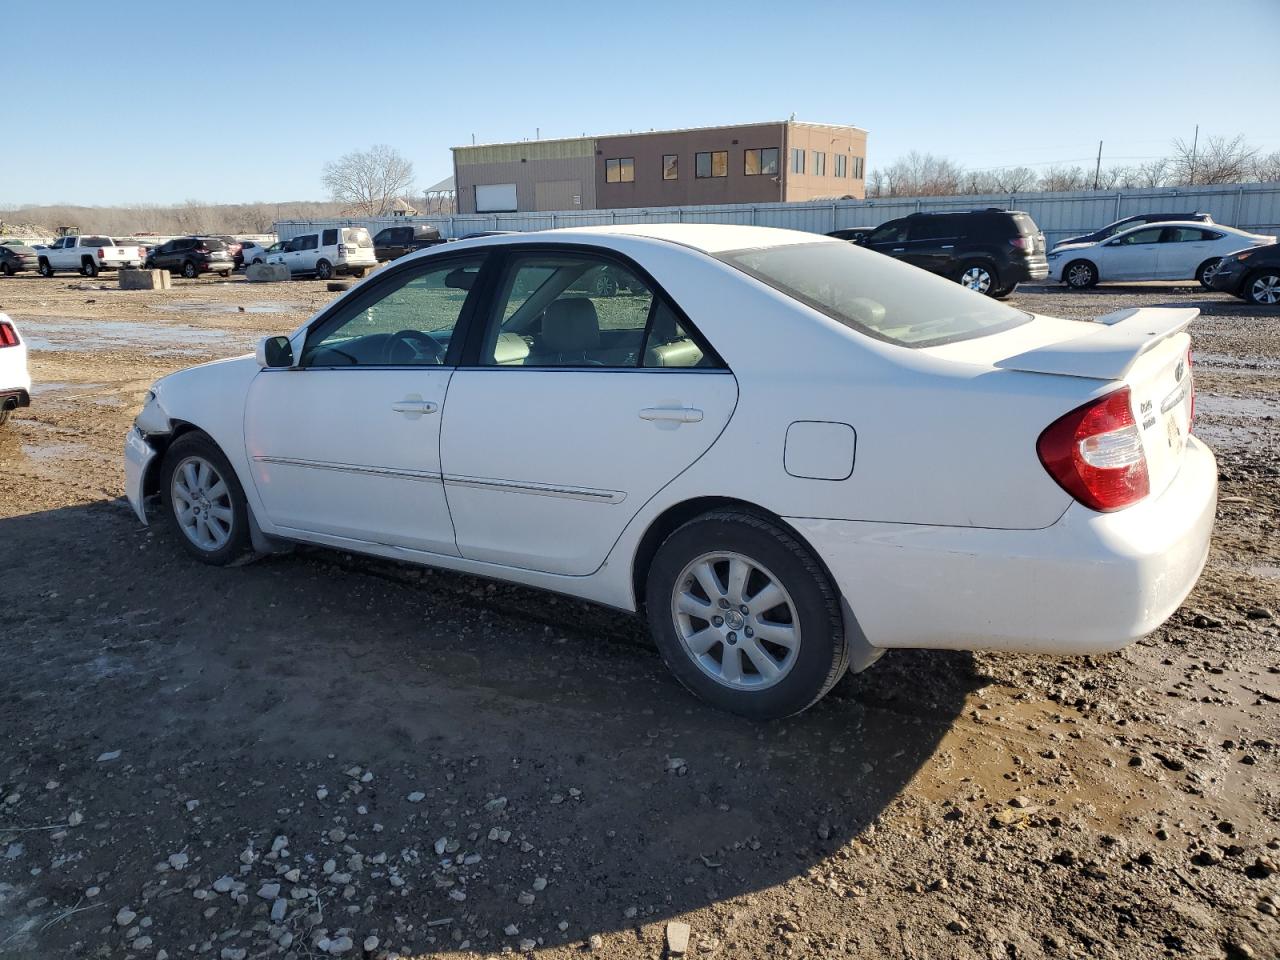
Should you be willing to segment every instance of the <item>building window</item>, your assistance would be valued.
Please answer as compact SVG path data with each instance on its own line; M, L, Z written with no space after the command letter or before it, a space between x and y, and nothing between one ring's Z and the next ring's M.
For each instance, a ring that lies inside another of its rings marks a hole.
M861 157L853 157L853 179L864 179L864 167L865 159Z
M805 150L797 148L792 148L790 152L791 154L791 172L794 174L805 174Z
M727 176L727 151L718 151L714 152L700 152L695 154L695 178L721 178Z
M606 182L610 183L629 182L634 182L634 159L630 158L606 159Z
M847 176L847 156L843 154L836 154L834 158L834 175L838 178L843 178Z
M674 180L678 179L678 155L663 155L663 180Z
M813 165L812 174L815 176L826 176L826 152L813 151Z
M776 175L778 171L778 156L779 152L777 148L746 149L744 156L744 174L748 176L757 175Z

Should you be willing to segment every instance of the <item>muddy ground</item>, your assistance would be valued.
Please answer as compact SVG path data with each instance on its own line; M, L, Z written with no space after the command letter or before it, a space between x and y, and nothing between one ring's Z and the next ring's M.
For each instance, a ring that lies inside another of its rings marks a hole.
M1151 637L1114 656L1070 659L896 651L798 719L756 726L705 708L680 689L630 618L522 589L313 549L224 570L191 561L163 525L141 528L122 500L121 440L152 379L193 362L245 352L261 333L287 332L330 297L318 282L263 286L203 279L155 293L71 289L77 278L0 280L0 308L15 316L32 344L36 397L0 434L0 957L206 957L538 954L544 956L661 957L669 920L690 924L689 954L708 957L1027 958L1280 957L1280 420L1280 315L1184 286L1148 285L1072 294L1049 288L1019 290L1012 302L1034 311L1086 317L1133 305L1196 305L1197 430L1220 454L1222 502L1210 565L1187 605Z

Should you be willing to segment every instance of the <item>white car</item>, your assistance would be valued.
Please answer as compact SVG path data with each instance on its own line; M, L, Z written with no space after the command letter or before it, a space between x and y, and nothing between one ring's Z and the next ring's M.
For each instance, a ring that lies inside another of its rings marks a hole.
M152 493L187 550L213 565L296 540L536 586L646 615L663 657L684 685L720 707L758 718L786 716L814 704L848 668L864 669L887 648L1009 649L1067 655L1116 650L1160 625L1188 595L1205 562L1216 503L1216 458L1190 431L1193 393L1186 328L1197 310L1130 309L1096 323L1032 316L909 266L836 239L767 228L672 224L563 230L462 241L403 257L333 302L291 335L263 339L255 355L195 367L157 381L125 444L127 496L143 523ZM598 292L603 272L625 279L613 297Z
M14 322L7 314L0 312L0 426L5 423L14 409L28 406L30 401L31 379L28 371L27 358L28 350L20 335Z
M1276 242L1276 237L1254 234L1225 226L1192 221L1176 221L1134 227L1099 242L1061 244L1048 254L1050 278L1077 289L1089 288L1100 282L1115 281L1178 280L1196 279L1207 288L1218 262L1223 256L1247 248Z
M283 249L266 257L266 263L281 264L289 268L291 276L312 276L322 280L329 280L335 275L350 275L359 278L378 266L373 241L365 227L340 227L299 235L285 242Z
M257 263L266 263L268 248L262 244L252 240L246 240L242 242L241 251L242 261L245 266L251 265Z

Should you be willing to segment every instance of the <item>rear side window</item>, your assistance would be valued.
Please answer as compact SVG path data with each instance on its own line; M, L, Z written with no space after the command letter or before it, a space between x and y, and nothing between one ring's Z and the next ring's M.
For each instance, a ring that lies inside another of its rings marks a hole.
M362 248L373 247L373 242L366 228L360 227L342 229L343 241L345 244Z
M316 249L318 244L318 235L313 234L297 237L293 242L293 250L298 251Z
M911 240L930 240L954 238L960 235L961 231L955 217L945 216L925 216L910 221L909 234Z
M107 237L97 236L87 236L81 238L80 242L82 246L114 246L114 241Z
M843 242L827 241L734 251L718 254L717 258L790 297L863 334L903 346L922 348L1002 332L1030 321L1030 316L914 267Z
M227 244L222 240L215 238L211 238L206 240L202 241L202 245L211 251L222 251L227 249Z
M1038 234L1040 231L1033 219L1028 216L1019 214L1012 217L1013 221L1019 234L1023 236L1032 236Z
M322 245L329 246L336 245L338 242L338 231L335 229L330 229L323 231Z

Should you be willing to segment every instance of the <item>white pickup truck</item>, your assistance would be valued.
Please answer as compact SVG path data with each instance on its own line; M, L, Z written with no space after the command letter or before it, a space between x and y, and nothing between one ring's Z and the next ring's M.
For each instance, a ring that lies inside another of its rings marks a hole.
M41 275L47 277L53 276L56 271L78 270L83 276L94 277L102 270L114 270L124 268L142 268L144 261L144 255L138 246L120 246L110 237L97 235L63 236L46 248L39 251L38 270Z

